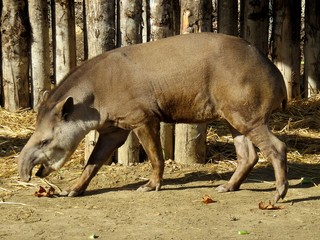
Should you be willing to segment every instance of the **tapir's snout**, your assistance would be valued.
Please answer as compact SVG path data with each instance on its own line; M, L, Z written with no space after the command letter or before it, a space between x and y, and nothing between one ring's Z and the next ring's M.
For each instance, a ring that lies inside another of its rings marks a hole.
M20 154L18 162L18 172L21 179L21 180L26 182L30 181L31 177L32 170L34 166L33 167L31 163L32 161L24 159L22 155Z
M28 158L25 158L22 151L19 157L18 166L18 170L21 180L26 182L30 181L32 173L32 171L35 166L40 164L40 162L39 161ZM46 166L45 164L41 164L39 169L38 170L35 175L38 177L43 178L47 176L53 171L55 170L50 167L51 166Z
M41 163L40 159L37 153L38 152L34 150L35 148L28 142L21 152L18 159L18 172L21 179L21 180L26 182L30 181L32 175L32 171L35 166Z

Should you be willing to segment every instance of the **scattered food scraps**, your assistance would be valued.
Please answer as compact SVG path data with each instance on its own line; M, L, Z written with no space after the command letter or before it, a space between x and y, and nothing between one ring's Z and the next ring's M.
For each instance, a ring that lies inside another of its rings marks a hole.
M264 210L277 210L284 209L284 206L275 206L275 204L272 204L270 200L269 199L269 204L265 204L264 202L260 202L259 205L259 209Z
M46 192L46 189L44 187L40 186L38 191L37 191L33 194L38 197L53 197L54 193L55 193L55 189L51 186L50 187Z
M206 195L202 198L202 202L205 204L208 204L216 202L210 197L212 196Z

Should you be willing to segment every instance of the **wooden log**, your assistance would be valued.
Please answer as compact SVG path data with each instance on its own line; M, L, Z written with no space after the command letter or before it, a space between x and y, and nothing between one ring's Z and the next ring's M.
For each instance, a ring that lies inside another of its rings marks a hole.
M120 13L120 46L126 46L143 42L142 41L142 23L141 25L142 17L142 0L120 0ZM130 163L134 163L139 162L139 151L136 150L141 147L137 138L133 132L131 132L123 146L118 149L118 153L117 157L118 163L125 165L129 165Z
M320 62L320 5L320 1L316 0L310 0L305 2L305 33L304 52L305 60L304 58L305 80L304 85L305 91L304 96L307 97L320 93L320 68L319 70Z
M177 162L189 164L196 163L205 163L206 157L206 124L176 124L175 131L175 139L174 158ZM202 1L181 0L181 33L186 34L200 32L208 32L212 31L212 2L208 0Z
M74 1L63 0L59 0L54 2L54 31L53 35L55 36L54 42L55 46L54 52L55 74L55 78L57 85L76 65L76 47L75 22L75 18Z
M50 71L51 63L50 59L49 48L49 36L48 5L47 1L31 0L28 1L29 7L28 5L30 23L32 28L31 55L31 78L32 96L31 105L35 108L37 108L41 102L43 96L45 92L51 90Z
M20 108L28 108L30 103L29 82L29 51L30 27L25 19L27 19L27 5L25 1L21 0L11 1L13 0L2 0L3 4L1 20L2 42L2 79L4 99L4 106L6 110L13 111L17 110Z
M87 33L88 53L88 58L91 58L100 54L104 52L115 48L115 1L109 0L85 0L85 15L86 27L85 32ZM85 162L88 160L90 155L94 148L100 134L96 131L92 131L86 136L85 143Z

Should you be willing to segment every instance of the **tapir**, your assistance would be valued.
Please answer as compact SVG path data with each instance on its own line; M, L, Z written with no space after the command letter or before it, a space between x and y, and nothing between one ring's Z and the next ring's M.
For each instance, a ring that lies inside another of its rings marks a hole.
M35 176L45 177L53 171L61 168L73 153L79 143L90 130L99 131L99 137L83 171L77 182L64 192L66 196L77 196L83 194L91 180L105 162L107 165L111 154L125 142L130 131L135 133L144 149L152 166L152 173L149 181L137 190L144 191L159 190L162 183L164 168L164 162L159 134L160 122L177 123L205 123L221 117L228 122L234 141L238 162L236 170L228 182L218 187L218 192L237 191L258 160L255 145L268 158L274 169L276 184L275 200L285 197L288 189L287 172L287 154L286 145L275 136L268 128L268 120L273 111L286 104L287 94L283 78L280 72L271 61L252 45L243 39L216 33L199 33L171 37L153 42L129 46L109 51L89 60L70 72L58 86L51 91L41 104L38 111L35 131L20 153L18 163L18 171L22 181L30 181L34 166L41 165Z

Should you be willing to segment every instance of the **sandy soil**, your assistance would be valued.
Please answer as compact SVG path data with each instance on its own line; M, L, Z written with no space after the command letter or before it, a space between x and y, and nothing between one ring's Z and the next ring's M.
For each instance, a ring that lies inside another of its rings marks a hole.
M320 174L310 175L309 169L319 169L319 165L309 165L289 164L293 172L289 174L290 182L290 189L286 198L275 206L283 206L282 210L262 210L258 208L259 201L267 202L273 198L274 189L273 172L271 167L263 163L253 171L249 178L242 186L240 191L220 194L216 193L214 188L228 179L235 166L232 162L218 163L190 166L181 166L171 162L167 162L163 189L158 192L141 193L134 190L148 178L150 167L148 163L128 167L118 166L105 166L93 180L84 196L75 198L57 197L49 198L45 197L39 198L33 195L40 185L49 188L42 180L35 178L28 185L22 186L17 176L1 179L1 187L2 199L5 203L0 204L0 239L89 239L95 237L99 239L319 239L320 231L319 227L320 215L320 188L311 183L302 184L300 179L306 171L309 177L316 179ZM51 182L62 188L75 181L82 171L78 163L72 163L67 167L47 179ZM208 194L215 202L206 205L202 200ZM241 235L238 231L247 231L247 235ZM226 164L230 168L226 172Z

